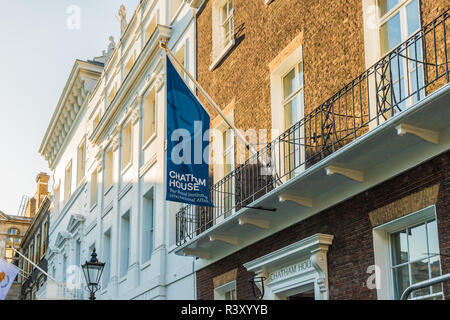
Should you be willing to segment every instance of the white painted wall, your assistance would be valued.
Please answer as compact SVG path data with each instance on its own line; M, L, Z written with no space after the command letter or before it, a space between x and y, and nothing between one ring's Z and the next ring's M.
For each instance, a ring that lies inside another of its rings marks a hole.
M138 57L150 44L146 42L145 29L156 14L158 24L171 26L173 32L167 46L175 53L184 45L186 49L186 66L195 75L195 15L192 8L185 2L172 22L169 13L169 0L149 0L142 2L129 22L128 30L120 41L116 40L117 47L98 82L89 97L82 114L72 130L73 134L68 139L67 144L55 166L53 174L56 185L60 180L61 200L64 195L64 176L67 163L72 159L72 196L67 205L61 203L58 217L52 214L50 230L49 271L55 266L57 280L63 280L63 256L67 256L68 267L75 264L76 241L81 239L81 261L89 260L90 250L95 245L99 261L108 255L104 250L104 232L111 231L111 243L109 280L103 279L102 288L97 294L98 299L195 299L195 275L193 271L193 258L175 256L175 215L180 205L165 202L165 153L164 148L165 132L165 55L159 48L136 65L128 76L132 81L127 81L125 98L117 106L117 111L108 122L100 124L107 132L94 143L90 139L94 129L92 122L98 112L103 116L108 108L114 107L117 102L107 105L107 97L112 84L116 82L118 91L124 81L123 66L132 52ZM114 184L110 190L102 190L105 170L104 153L119 138L121 130L114 132L114 128L120 128L128 121L132 121L132 164L125 172L120 171L120 145L114 152ZM156 87L157 105L157 133L151 143L143 147L141 141L143 120L136 111L143 107L136 98L136 93L145 94ZM142 224L143 198L151 189L154 193L154 236L153 251L150 261L145 261L142 248L143 230ZM121 255L121 217L127 211L130 215L130 256L128 269L125 275L120 275ZM81 185L80 192L75 192L77 153L77 147L83 137L87 137L86 174L86 183ZM67 231L70 219L73 214L81 215L85 218L65 242L56 244L58 235ZM98 169L98 203L91 208L90 201L91 173ZM84 291L84 299L89 296Z

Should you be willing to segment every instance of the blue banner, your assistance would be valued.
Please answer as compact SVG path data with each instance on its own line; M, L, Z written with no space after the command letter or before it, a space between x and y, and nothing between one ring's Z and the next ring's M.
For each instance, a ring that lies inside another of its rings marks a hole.
M166 179L167 183L166 200L204 206L212 206L209 191L209 135L210 117L206 111L182 79L167 56L167 146L166 159L167 166Z

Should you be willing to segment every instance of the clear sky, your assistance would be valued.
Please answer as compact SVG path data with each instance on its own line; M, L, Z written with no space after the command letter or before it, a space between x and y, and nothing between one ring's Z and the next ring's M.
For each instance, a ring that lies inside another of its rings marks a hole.
M39 155L38 149L72 67L75 59L90 59L101 54L107 48L109 35L113 35L118 42L121 27L115 17L121 4L126 5L128 22L140 0L0 0L0 211L10 214L17 214L22 195L33 196L36 190L35 177L40 171L51 173L44 158ZM69 11L76 5L80 10L80 28L73 28L74 11ZM68 26L68 21L72 23L72 30Z

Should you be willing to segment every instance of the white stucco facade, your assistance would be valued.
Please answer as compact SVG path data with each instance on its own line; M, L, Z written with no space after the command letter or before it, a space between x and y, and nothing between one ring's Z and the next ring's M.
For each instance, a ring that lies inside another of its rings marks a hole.
M50 223L48 259L49 274L59 281L58 286L65 289L55 296L48 283L38 294L41 299L88 298L88 292L80 287L84 282L80 266L89 258L94 247L100 261L106 262L100 289L96 294L98 299L195 299L194 258L175 255L175 215L180 205L165 201L165 106L166 102L165 73L165 53L160 47L161 40L167 41L169 49L183 59L187 69L194 75L195 71L195 10L189 1L149 0L140 2L121 38L105 56L87 62L77 61L59 102L39 151L48 160L53 176L53 205ZM150 94L154 99L154 118L148 122L146 112ZM153 125L150 136L145 127L149 122ZM171 8L175 3L180 5L176 8Z

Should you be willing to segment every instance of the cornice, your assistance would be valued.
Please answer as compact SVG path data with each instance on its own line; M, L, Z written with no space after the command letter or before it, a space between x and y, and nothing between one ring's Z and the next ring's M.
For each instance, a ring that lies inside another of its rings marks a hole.
M79 60L76 60L62 93L44 137L39 150L40 154L43 155L48 162L50 168L54 168L54 163L68 136L71 130L73 125L81 112L90 93L89 89L86 85L86 80L90 80L97 81L101 74L103 67L95 64Z
M159 44L161 40L169 40L172 32L171 27L159 24L158 24L155 31L136 59L134 66L126 78L122 82L114 98L111 103L107 108L99 123L90 136L89 140L96 144L98 144L101 137L105 136L107 131L110 126L108 125L117 113L119 107L124 99L129 95L134 84L137 79L139 74L152 56L155 51L159 48Z

